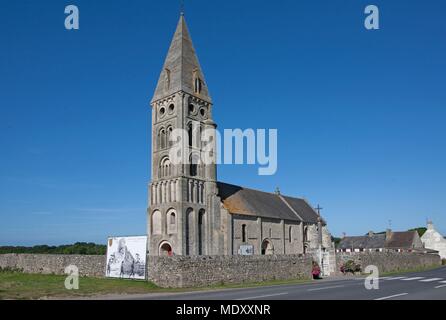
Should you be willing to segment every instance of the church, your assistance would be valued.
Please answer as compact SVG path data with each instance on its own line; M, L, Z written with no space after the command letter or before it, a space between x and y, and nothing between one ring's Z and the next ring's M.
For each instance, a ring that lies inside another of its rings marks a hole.
M217 178L217 165L196 163L176 165L169 157L172 141L171 136L174 129L183 129L192 136L192 123L199 123L200 130L217 129L212 115L213 103L186 24L185 17L181 14L179 21L159 78L151 104L152 110L152 157L151 180L149 187L149 207L147 212L148 230L148 247L149 255L154 256L248 255L284 255L313 253L320 249L330 251L333 247L331 238L326 222L306 200L283 195L278 191L271 193L219 182ZM195 157L199 158L204 151L204 143L198 139L188 138L190 154L186 155L190 160ZM215 140L211 141L215 150Z

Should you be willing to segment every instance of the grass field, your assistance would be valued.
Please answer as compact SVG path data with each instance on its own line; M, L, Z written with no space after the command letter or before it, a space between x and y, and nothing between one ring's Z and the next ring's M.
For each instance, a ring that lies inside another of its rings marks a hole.
M79 290L67 290L64 284L66 276L51 275L29 274L14 272L0 272L0 299L34 299L54 297L67 298L77 298L86 296L112 294L133 294L168 291L166 289L162 289L147 281L134 281L115 279L103 279L83 277L79 279Z
M109 295L137 294L154 293L169 293L203 290L209 290L252 287L286 284L297 284L310 282L312 280L269 281L256 283L234 284L226 284L216 285L204 288L167 289L158 287L154 284L147 281L136 281L117 279L112 279L81 277L79 280L79 290L67 290L64 285L66 276L34 274L28 274L17 272L6 272L4 271L0 273L0 300L9 299L21 300L26 299L67 298L78 298Z

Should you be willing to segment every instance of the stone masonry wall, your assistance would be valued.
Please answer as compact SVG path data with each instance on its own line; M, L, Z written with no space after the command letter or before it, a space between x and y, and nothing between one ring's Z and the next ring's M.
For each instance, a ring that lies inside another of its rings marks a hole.
M204 256L188 257L183 256L167 257L149 257L148 267L149 280L162 287L202 287L221 284L236 283L258 282L272 280L311 279L312 261L311 256L295 255L276 255L274 256Z
M7 268L21 269L26 273L51 274L63 275L66 267L73 264L79 268L79 273L81 276L100 277L104 277L106 265L106 257L101 255L97 256L81 255L61 255L39 254L2 254L0 257L0 268L4 269Z
M336 261L337 263L336 269L337 273L340 273L340 268L346 261L353 260L357 264L361 265L361 269L363 272L368 265L374 265L378 267L380 273L394 272L441 265L441 258L437 255L420 253L394 252L364 252L360 253L337 253Z
M226 283L245 283L278 280L311 279L312 259L311 255L275 255L273 256L200 256L148 257L148 268L149 280L162 287L203 287ZM0 256L0 268L12 268L21 269L26 273L55 274L63 275L67 266L74 265L78 267L81 276L104 277L106 262L106 256L64 255L30 254L5 254ZM415 253L377 252L367 253L338 253L336 257L336 270L338 274L342 264L351 259L361 265L363 271L367 265L374 265L378 267L381 273L399 271L441 265L441 261L438 255Z

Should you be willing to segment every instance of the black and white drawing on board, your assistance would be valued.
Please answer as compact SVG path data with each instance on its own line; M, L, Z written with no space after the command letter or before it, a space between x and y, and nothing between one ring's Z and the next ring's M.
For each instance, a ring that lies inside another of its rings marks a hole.
M146 256L147 242L147 236L140 236L138 237L114 237L108 239L107 254L106 277L114 278L137 279L145 279Z

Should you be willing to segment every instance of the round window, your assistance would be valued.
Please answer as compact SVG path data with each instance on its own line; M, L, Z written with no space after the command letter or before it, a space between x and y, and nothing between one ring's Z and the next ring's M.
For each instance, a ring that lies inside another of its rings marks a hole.
M202 117L205 117L206 115L206 110L204 109L200 109L200 113Z
M166 110L163 106L160 110L160 115L163 116L165 114Z
M169 107L169 113L173 113L175 109L175 108L174 104L170 104Z
M189 107L189 111L190 113L194 113L195 111L195 106L192 104L190 104Z

